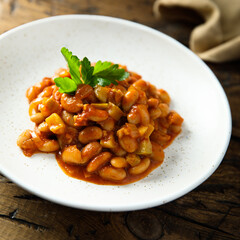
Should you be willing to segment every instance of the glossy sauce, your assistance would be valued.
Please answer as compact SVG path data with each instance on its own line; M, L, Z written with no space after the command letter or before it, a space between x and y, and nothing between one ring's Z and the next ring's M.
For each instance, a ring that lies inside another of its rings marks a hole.
M132 183L137 181L145 177L156 168L161 165L163 161L155 161L151 160L151 163L148 169L144 172L140 174L136 175L132 175L127 172L127 176L123 180L117 181L111 181L103 179L97 174L95 173L92 174L86 173L85 167L87 167L85 165L81 166L68 164L62 161L61 156L61 155L57 153L56 157L58 164L64 173L70 177L78 179L97 184L102 185L124 185Z
M127 176L122 180L118 181L106 180L102 178L96 173L90 174L86 172L86 165L75 165L69 164L63 161L62 160L61 156L61 152L57 152L59 153L56 153L56 159L58 164L64 173L70 177L100 185L124 185L132 183L140 180L144 178L148 175L155 169L160 166L163 162L163 160L161 161L154 161L152 158L150 165L147 170L140 174L134 175L129 174L126 170ZM169 134L171 135L171 139L163 146L163 149L167 148L173 141L177 136L179 134ZM110 163L108 163L104 166L110 165Z

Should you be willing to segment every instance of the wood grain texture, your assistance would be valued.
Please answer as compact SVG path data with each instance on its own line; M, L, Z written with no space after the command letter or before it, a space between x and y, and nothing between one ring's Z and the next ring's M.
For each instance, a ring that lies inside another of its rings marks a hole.
M240 134L240 61L223 64L208 64L219 80L225 90L230 103L233 120L233 130L230 145L222 163L213 175L196 189L183 197L162 206L140 211L116 213L94 212L79 210L61 206L39 198L23 190L0 174L0 240L19 240L46 239L63 240L102 239L106 240L119 239L133 240L138 239L154 240L158 239L171 240L186 239L219 240L240 239ZM160 22L153 17L152 10L153 0L123 0L119 1L101 0L0 0L0 34L14 27L30 21L54 15L69 14L92 14L112 16L132 20L150 26L171 36L187 46L190 33L195 24L184 21L178 22Z

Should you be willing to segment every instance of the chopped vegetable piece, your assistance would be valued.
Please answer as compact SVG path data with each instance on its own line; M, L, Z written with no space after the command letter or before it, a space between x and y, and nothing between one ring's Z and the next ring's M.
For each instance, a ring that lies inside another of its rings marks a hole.
M138 148L136 152L136 154L141 155L147 155L152 154L152 145L150 140L149 139L145 139L141 141Z
M45 121L46 121L49 127L50 131L51 131L56 134L63 134L65 130L65 124L61 118L57 113L55 113L51 114L48 118L47 117Z
M123 112L122 111L119 107L114 104L110 102L109 105L109 107L108 112L111 117L115 120L117 121L123 116Z

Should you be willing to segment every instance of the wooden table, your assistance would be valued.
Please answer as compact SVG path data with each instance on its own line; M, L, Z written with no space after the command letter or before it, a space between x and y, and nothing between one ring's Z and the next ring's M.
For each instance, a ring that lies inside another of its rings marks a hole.
M148 240L161 239L175 240L180 239L214 239L219 240L240 239L240 144L240 61L222 64L208 64L220 81L227 94L231 106L233 121L233 131L231 141L227 152L221 165L211 177L197 188L185 196L165 205L146 210L116 213L94 212L73 209L52 203L37 197L23 190L0 174L0 240L7 240L17 239L21 240L46 239L63 240L102 239L106 240L119 239L144 239ZM18 25L34 20L54 15L67 14L92 14L112 16L127 19L141 23L159 30L171 36L187 46L190 32L195 25L183 21L179 22L160 22L154 18L152 11L153 0L123 0L119 1L103 0L50 0L0 0L0 34Z

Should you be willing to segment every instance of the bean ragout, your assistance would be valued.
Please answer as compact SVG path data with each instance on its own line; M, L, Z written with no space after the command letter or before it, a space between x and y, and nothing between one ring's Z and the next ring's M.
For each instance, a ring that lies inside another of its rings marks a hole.
M94 88L84 84L80 85L74 95L59 92L53 78L60 77L70 77L69 70L60 68L52 78L45 78L27 90L26 95L29 101L29 117L35 124L34 130L26 130L19 136L17 143L25 155L29 157L33 154L38 152L55 153L57 161L64 173L71 177L98 184L111 185L124 185L140 180L164 162L164 153L163 149L167 147L181 131L183 119L177 112L169 109L170 97L164 89L158 89L150 83L145 81L136 73L129 71L129 77L123 81L119 81L117 85L111 85L104 87L98 85ZM121 67L127 71L125 65Z

